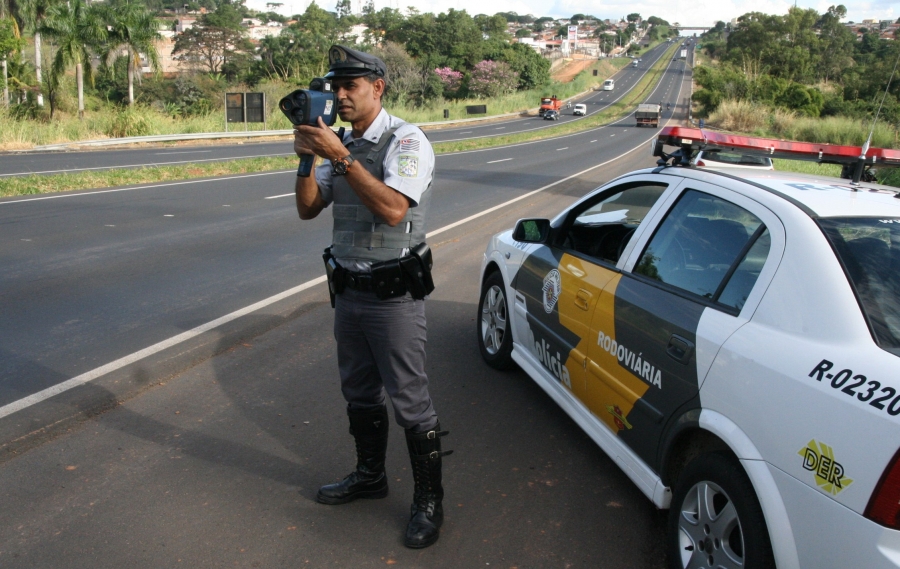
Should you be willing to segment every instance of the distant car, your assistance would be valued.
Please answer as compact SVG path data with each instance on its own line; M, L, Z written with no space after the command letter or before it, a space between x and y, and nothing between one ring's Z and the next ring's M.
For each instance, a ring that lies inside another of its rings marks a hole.
M555 110L548 110L546 111L545 111L543 116L544 120L559 120L559 112Z
M709 169L728 168L747 168L765 170L774 170L773 161L768 157L726 152L709 152L699 151L696 158L692 162L695 166Z
M579 116L583 116L586 115L586 104L577 104L574 106L573 115Z

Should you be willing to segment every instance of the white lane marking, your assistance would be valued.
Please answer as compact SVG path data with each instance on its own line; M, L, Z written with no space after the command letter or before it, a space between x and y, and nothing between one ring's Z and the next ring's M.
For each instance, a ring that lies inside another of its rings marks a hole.
M0 418L4 417L31 406L78 386L85 384L97 378L185 341L189 340L201 334L295 294L312 287L325 282L326 278L324 275L261 301L236 311L158 343L56 385L4 406L0 408Z
M590 143L594 143L597 142L597 139L593 140L591 140Z
M506 158L508 159L503 159L491 161L488 161L487 164L490 164L502 162L513 160L513 158Z
M23 239L25 238L21 239L21 241L29 242L33 240L29 239Z
M285 194L279 195L266 197L263 199L276 199L295 195L295 193L287 193L289 194Z
M226 161L243 159L273 157L286 156L295 155L292 153L286 153L284 154L274 154L243 156L225 159L217 158L156 163L149 163L135 164L116 166L109 166L65 169L30 172L23 172L0 174L0 177L23 176L38 174L50 174L64 172L74 172L98 170L106 170L124 168L133 168L148 167L172 165L216 161Z
M190 150L188 151L166 152L158 152L153 154L158 155L169 155L179 154L202 153L209 153L213 151L209 150Z
M17 200L4 201L0 201L0 206L27 202L53 199L70 198L85 196L90 196L105 193L112 193L145 189L183 185L194 183L206 183L245 178L278 174L283 174L294 170L283 170L241 175L237 176L221 177L197 180L190 180L151 185L146 185L104 190L100 190L74 194L70 193Z
M560 148L556 150L558 151L566 150L570 147L563 147L565 148Z
M465 131L463 132L458 133L460 134L468 134L472 132L473 131Z
M495 128L495 130L501 130L507 128L505 127L497 127L499 128Z
M326 282L326 275L319 277L221 317L121 358L21 399L0 407L0 419L27 408L74 388L88 383L102 376L198 336L206 332L315 286ZM544 186L503 203L428 233L425 238L429 238L489 214L591 171L616 161L638 149L646 148L646 141L616 157Z
M115 227L115 225L110 224L106 224L105 227Z
M164 214L164 217L174 217L174 215L172 214Z
M226 204L225 204L221 207L231 207L230 205Z

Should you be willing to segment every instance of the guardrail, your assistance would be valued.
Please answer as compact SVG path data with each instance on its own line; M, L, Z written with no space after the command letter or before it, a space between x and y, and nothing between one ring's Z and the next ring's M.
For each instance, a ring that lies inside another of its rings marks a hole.
M115 146L141 143L182 141L189 140L210 140L232 138L251 138L285 136L290 136L294 130L271 130L259 131L199 133L129 137L70 142L38 146L25 150L19 150L15 152L41 152L59 150L68 150L83 147L92 147ZM418 127L439 126L491 120L527 115L527 111L490 116L422 123L415 123Z

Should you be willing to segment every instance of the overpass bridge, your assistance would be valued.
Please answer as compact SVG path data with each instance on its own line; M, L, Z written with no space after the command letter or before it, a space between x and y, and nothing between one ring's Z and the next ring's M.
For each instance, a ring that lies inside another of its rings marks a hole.
M689 30L703 32L710 30L712 28L709 26L705 27L699 26L692 26L675 24L669 27L680 31Z

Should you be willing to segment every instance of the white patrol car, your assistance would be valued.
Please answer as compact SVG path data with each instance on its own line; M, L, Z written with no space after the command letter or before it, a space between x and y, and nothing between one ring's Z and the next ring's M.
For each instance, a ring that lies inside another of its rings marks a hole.
M494 235L484 255L477 335L483 359L496 368L521 367L592 437L658 508L670 508L667 551L672 568L900 568L900 195L896 189L858 181L864 164L900 163L900 152L733 137L694 129L667 127L655 143L661 166L627 174L592 192L551 220L520 220L513 230ZM712 171L689 166L690 157L700 149L762 154L845 164L857 181L754 170ZM682 148L667 156L663 143Z

